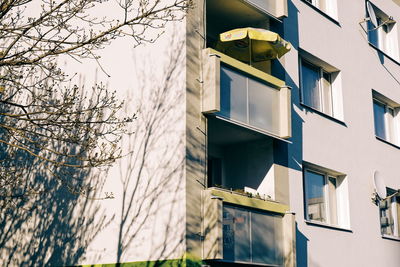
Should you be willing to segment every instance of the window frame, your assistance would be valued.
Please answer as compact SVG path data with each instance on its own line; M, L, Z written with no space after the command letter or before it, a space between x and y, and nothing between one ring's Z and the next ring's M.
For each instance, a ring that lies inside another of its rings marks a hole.
M323 171L308 167L304 167L303 170L303 175L304 197L304 203L305 219L310 222L319 224L323 224L327 225L341 228L342 227L339 223L338 205L337 198L338 200L337 187L339 175L335 175L331 173ZM325 221L314 220L309 218L308 205L308 193L309 195L307 184L307 172L311 172L320 175L324 177L324 185L323 192L325 211ZM336 223L332 223L331 212L332 208L330 202L330 191L328 182L329 178L334 178L336 182L335 192L336 202L335 204L336 208Z
M338 21L338 5L337 0L303 0L301 1L305 3L333 22L338 25L340 25ZM324 2L325 6L322 5L322 2Z
M400 208L400 194L398 193L384 200L380 200L379 205L379 215L381 235L385 237L400 239L400 216L399 212ZM382 218L388 218L388 226L382 226ZM388 228L390 229L391 233L384 232ZM387 191L396 191L390 188L387 188ZM383 204L386 207L382 208ZM389 222L392 221L392 223Z
M369 2L373 9L376 16L378 25L375 28L370 20L367 20L367 27L366 31L369 44L374 48L381 52L387 57L393 60L397 63L399 63L399 53L398 51L399 47L398 42L399 42L397 26L397 21L393 19L393 22L387 23L387 19L384 18L393 18L382 10L369 0L366 0L365 3ZM368 9L366 7L366 14L368 18L369 16Z
M301 97L300 102L304 105L320 112L330 117L335 118L335 115L333 99L334 99L333 95L332 72L327 71L322 67L312 63L304 58L300 57L300 95ZM310 70L311 69L318 69L318 80L319 100L318 98L320 108L315 107L306 103L305 104L304 89L305 87L303 83L304 82L303 69L303 64L311 66ZM328 82L329 86L330 95L326 96L326 93L324 89L324 79L325 81L324 74L327 74L329 78ZM325 97L329 98L330 106L329 110L327 112L325 105Z
M374 133L376 137L394 145L399 146L398 141L399 137L398 130L399 125L396 119L397 115L396 114L396 110L397 108L382 100L374 96L373 97L373 102L374 124ZM376 103L384 107L384 118L383 122L384 126L384 137L378 135L377 132L377 124L375 118L376 118L374 104Z

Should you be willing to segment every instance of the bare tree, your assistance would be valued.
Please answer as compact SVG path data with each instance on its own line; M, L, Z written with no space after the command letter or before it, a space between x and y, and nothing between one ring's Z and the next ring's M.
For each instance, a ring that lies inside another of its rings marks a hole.
M75 85L71 85L71 79L57 64L60 56L66 56L78 61L85 59L99 60L96 52L108 45L114 39L126 36L131 37L135 45L154 41L162 34L165 23L182 19L186 10L191 4L190 0L118 0L114 1L96 0L4 0L0 2L0 196L4 203L48 190L29 179L38 175L55 177L73 192L86 194L89 189L81 182L82 172L77 170L85 170L107 166L121 156L120 148L116 145L125 131L125 125L136 117L133 114L123 119L117 115L123 104L116 97L115 92L110 92L103 84L95 84L91 90L85 90ZM102 13L107 16L98 16ZM104 12L110 10L114 12Z

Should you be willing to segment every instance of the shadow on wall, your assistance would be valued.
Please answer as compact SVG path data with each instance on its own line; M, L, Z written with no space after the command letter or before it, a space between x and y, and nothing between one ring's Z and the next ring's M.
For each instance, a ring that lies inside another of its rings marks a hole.
M273 156L277 158L278 163L298 171L303 171L301 166L303 158L302 144L303 126L304 121L301 117L298 112L303 111L304 107L300 103L300 89L296 80L286 71L285 64L289 64L287 62L283 63L277 60L273 64L274 73L279 77L284 77L286 84L291 87L291 96L292 106L291 110L292 130L292 136L289 140L291 144L280 142L276 142L275 146L278 153ZM292 1L288 0L288 16L284 22L284 38L292 44L292 51L287 54L297 53L299 47L298 24L298 10ZM288 158L281 157L286 153L279 153L282 151L288 151ZM296 63L298 66L298 61L289 63Z
M291 137L292 144L288 144L289 150L289 160L288 164L291 169L302 172L303 152L303 125L304 121L299 113L303 111L304 107L300 104L301 96L299 85L300 83L299 78L294 80L289 73L285 72L285 78L286 82L292 89L292 108L291 112L292 116L292 139ZM293 2L289 0L288 3L288 17L285 21L285 39L291 42L293 52L298 52L300 46L299 39L299 34L298 15L299 11L293 3ZM308 256L308 239L299 229L296 221L296 261L298 267L309 267ZM297 220L302 219L300 214L303 214L299 212L296 217ZM298 69L298 57L295 62ZM303 190L297 192L297 194L303 194ZM303 199L303 195L295 198L299 199ZM298 177L302 179L302 175ZM302 180L299 184L303 184Z
M136 62L136 66L142 66L137 69L135 74L138 91L130 92L126 100L128 104L126 112L136 112L137 119L131 130L131 134L125 137L122 143L129 155L120 161L118 168L120 180L122 187L122 196L120 200L120 213L116 215L114 222L118 225L118 241L116 251L116 263L126 262L131 258L141 257L152 262L150 266L160 266L166 262L164 259L182 257L184 250L185 217L184 210L184 197L185 181L184 168L185 152L184 145L185 129L184 80L183 71L185 55L183 52L185 43L180 37L182 33L175 32L167 43L169 47L163 57L167 60L160 76L155 74L160 71L155 69L155 65L148 62Z
M296 222L296 257L297 267L307 267L308 265L308 256L307 258L308 252L308 241L309 241L306 236L304 236L300 230L299 231L298 227Z
M376 52L380 62L382 66L388 73L396 82L396 83L400 85L400 81L399 78L396 77L392 71L387 68L385 64L385 60L387 60L387 56L381 51L378 49L376 49ZM392 60L397 63L399 62L394 59Z
M88 188L101 188L103 180L90 178L89 171L71 168L58 168L18 150L15 154L8 154L8 150L3 147L2 154L2 163L12 169L18 169L9 178L16 183L2 184L0 203L1 210L0 217L0 256L3 266L62 266L79 260L84 255L86 246L107 224L105 216L99 212L99 202L92 200L93 193L82 191ZM93 223L95 217L98 219ZM2 182L6 181L2 177Z

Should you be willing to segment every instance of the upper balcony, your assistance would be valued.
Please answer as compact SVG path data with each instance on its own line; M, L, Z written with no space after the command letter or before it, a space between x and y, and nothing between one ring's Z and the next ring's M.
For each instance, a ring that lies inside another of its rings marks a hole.
M232 123L278 138L286 139L291 137L291 91L285 84L285 82L259 69L242 62L213 49L209 48L203 51L203 93L202 112L208 114L213 114L219 118L227 120Z
M207 17L210 22L221 21L225 21L225 25L230 19L235 18L235 23L241 24L242 23L259 23L266 20L266 15L276 20L282 19L288 16L288 7L287 0L216 0L206 0L207 10ZM222 27L221 23L217 24Z
M284 78L282 69L284 62L277 60L290 50L290 43L282 39L277 32L282 32L282 20L287 14L287 0L206 0L206 44L208 48L204 50L202 60L203 68L203 79L202 112L244 127L267 135L282 139L291 138L291 91L279 77Z
M207 47L214 47L218 39L218 35L223 32L238 28L249 27L262 28L274 31L278 31L282 26L282 19L286 17L288 13L287 0L206 0L205 17Z

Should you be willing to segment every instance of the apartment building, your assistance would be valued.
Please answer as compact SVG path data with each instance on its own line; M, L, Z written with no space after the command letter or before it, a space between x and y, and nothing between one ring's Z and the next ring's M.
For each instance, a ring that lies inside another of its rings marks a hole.
M75 202L68 221L49 220L49 215L37 214L32 215L54 222L42 228L33 220L22 224L21 228L35 228L36 232L17 230L10 242L21 245L25 239L36 240L29 248L44 255L34 261L54 265L114 266L118 263L173 265L188 259L205 266L366 267L400 267L400 117L400 64L399 51L400 29L400 0L194 0L194 6L183 20L166 29L165 35L154 44L136 48L134 61L126 55L132 47L125 40L110 47L103 55L104 62L111 62L107 79L111 85L133 91L131 110L138 111L138 123L133 135L122 144L135 152L111 168L102 190L113 193L113 198L94 203L86 201ZM1 251L1 255L11 266L29 262L29 255L16 251ZM59 233L58 249L45 250L43 240L50 240ZM132 78L132 69L140 74ZM95 79L102 80L100 71Z

